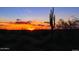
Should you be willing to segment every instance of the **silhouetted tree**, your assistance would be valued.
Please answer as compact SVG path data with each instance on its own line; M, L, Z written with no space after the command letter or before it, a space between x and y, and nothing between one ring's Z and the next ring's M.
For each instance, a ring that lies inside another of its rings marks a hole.
M69 19L68 24L69 29L75 29L77 24L76 25L76 20L74 21L70 21Z
M59 19L59 21L58 26L57 24L58 29L67 29L68 27L67 21L66 23L63 19Z

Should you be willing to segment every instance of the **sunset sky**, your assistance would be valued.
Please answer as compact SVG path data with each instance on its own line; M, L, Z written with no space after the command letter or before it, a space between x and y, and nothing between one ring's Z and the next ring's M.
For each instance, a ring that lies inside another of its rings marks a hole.
M24 20L22 21L33 20L37 20L44 21L48 21L49 17L48 19L49 15L49 14L51 7L0 7L0 21L14 21L18 18ZM55 7L55 11L56 19L61 18L65 19L66 18L70 17L71 16L75 16L79 17L79 8L77 7Z

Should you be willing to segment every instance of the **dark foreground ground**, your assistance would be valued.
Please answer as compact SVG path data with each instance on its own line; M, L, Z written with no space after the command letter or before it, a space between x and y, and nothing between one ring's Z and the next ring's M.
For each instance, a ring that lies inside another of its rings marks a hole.
M79 48L79 29L74 29L70 30L56 30L52 31L52 34L51 31L45 30L41 30L43 31L39 30L41 31L12 31L0 30L0 50L6 51L4 50L15 51L67 51L78 50Z

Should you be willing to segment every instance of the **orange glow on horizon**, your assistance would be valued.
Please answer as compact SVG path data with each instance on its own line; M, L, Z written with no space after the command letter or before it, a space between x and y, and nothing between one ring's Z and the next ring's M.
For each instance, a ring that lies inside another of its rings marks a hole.
M33 31L35 29L33 28L28 28L28 30Z
M43 22L39 22L35 21L36 22L32 21L30 24L25 22L23 23L19 23L21 24L17 23L13 22L14 23L6 22L0 22L0 29L7 30L31 30L29 31L38 30L46 30L50 29L50 28L49 24L47 24Z

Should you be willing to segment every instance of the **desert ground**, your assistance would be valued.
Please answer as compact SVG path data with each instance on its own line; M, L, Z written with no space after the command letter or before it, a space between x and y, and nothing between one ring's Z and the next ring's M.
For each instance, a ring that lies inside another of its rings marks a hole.
M33 31L19 30L0 30L0 50L3 51L8 51L6 50L11 51L71 51L76 49L77 51L79 48L79 29L65 29L61 30L52 30L54 31L48 30L37 30ZM5 49L5 48L9 48L10 49Z

